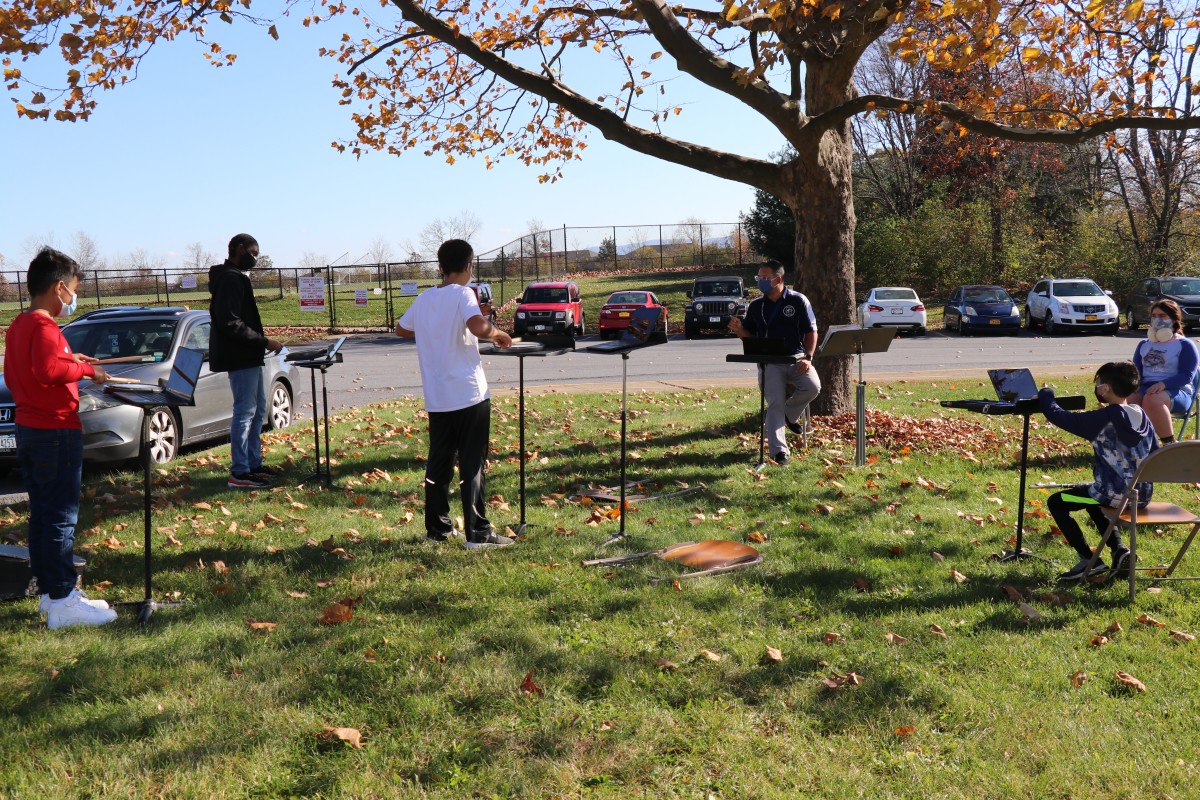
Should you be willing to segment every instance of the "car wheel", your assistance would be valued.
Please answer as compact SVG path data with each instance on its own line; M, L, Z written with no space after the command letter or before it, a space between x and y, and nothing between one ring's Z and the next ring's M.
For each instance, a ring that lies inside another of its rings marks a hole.
M1053 319L1052 312L1047 311L1042 323L1042 328L1047 335L1053 335L1057 329Z
M267 427L271 430L278 430L289 426L293 417L293 401L291 392L287 385L277 379L272 385L269 397L267 420Z
M1025 313L1025 322L1027 330L1031 331L1031 332L1035 330L1036 326L1035 318L1032 311L1029 306L1026 306Z
M925 336L928 330L923 326L915 328L913 332L915 336Z
M1107 326L1105 330L1105 334L1110 336L1115 335L1118 333L1120 327L1119 322L1115 322L1111 325Z
M148 412L149 418L147 437L143 442L143 459L147 448L153 463L162 464L170 462L177 455L180 439L178 421L170 408L165 406L152 407Z
M1135 318L1132 308L1126 310L1126 326L1129 331L1137 331L1140 327Z
M698 333L697 329L691 326L685 325L684 331L684 335L685 339L693 339L697 338Z

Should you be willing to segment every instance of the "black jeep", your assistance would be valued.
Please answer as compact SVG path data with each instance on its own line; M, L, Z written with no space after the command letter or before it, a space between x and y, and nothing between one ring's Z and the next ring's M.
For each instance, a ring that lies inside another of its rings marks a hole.
M696 277L692 288L687 294L689 301L685 310L684 330L685 338L695 338L703 331L728 332L729 323L734 316L744 317L747 305L746 300L748 293L745 289L742 278L737 276Z

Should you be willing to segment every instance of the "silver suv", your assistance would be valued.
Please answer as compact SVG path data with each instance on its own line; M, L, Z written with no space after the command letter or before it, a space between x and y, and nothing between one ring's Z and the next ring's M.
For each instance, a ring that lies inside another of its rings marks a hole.
M1115 335L1119 326L1119 313L1117 305L1110 295L1089 278L1074 278L1070 279L1041 279L1029 294L1026 301L1026 326L1030 331L1040 326L1048 334L1072 330L1096 331Z

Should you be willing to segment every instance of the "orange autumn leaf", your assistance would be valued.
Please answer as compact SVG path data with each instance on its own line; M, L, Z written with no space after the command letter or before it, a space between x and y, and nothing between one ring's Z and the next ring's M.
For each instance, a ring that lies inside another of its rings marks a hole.
M827 645L835 644L841 641L842 637L838 634L834 632L826 632L822 639L823 643Z
M952 579L957 583L962 584L968 582L969 578L965 575L955 570L951 569L949 574Z
M915 726L909 725L903 725L895 729L896 736L905 737L910 736L916 732Z
M1179 630L1173 630L1168 631L1170 636L1178 641L1185 642L1190 642L1194 641L1196 637L1189 633Z
M323 610L322 614L319 618L319 621L326 624L337 624L346 622L352 619L353 613L351 608L341 603L334 603Z
M1149 626L1159 628L1165 627L1165 623L1159 621L1147 614L1142 614L1137 618L1137 622Z
M1087 673L1083 671L1076 671L1070 676L1070 680L1072 687L1077 688L1081 687L1088 679Z
M765 543L767 540L767 536L759 531L756 530L751 532L747 535L747 539L752 542L759 543Z
M521 692L528 695L540 697L544 695L544 690L533 681L534 672L532 670L526 673L519 687Z
M267 622L251 620L246 621L250 630L270 632L275 630L278 624L274 622Z
M328 741L338 740L344 742L357 750L363 747L361 739L362 735L360 729L345 727L333 727L327 726L322 729L321 738Z
M1145 684L1135 677L1128 673L1118 670L1115 674L1116 679L1122 684L1134 690L1139 693L1144 693L1148 690Z
M885 634L885 639L888 644L895 645L903 645L907 644L909 640L905 637L893 632L889 632Z
M852 587L859 591L866 592L871 591L872 586L869 580L860 576L852 581Z
M1109 643L1110 640L1105 635L1095 635L1089 640L1089 644L1095 647L1099 647Z

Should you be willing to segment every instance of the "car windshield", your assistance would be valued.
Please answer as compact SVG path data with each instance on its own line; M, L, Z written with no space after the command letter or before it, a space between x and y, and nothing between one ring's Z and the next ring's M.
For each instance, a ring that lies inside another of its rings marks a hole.
M1200 294L1200 279L1176 279L1162 282L1161 286L1163 294L1190 295L1196 295Z
M1011 302L1011 298L1003 289L992 287L966 289L964 297L965 302L972 303L977 303L996 304L1000 303Z
M135 320L121 319L110 319L101 321L78 323L64 327L63 333L73 352L102 359L137 356L166 356L179 321L175 319Z
M917 295L912 289L894 288L892 289L879 289L875 290L874 296L876 300L917 300Z
M694 291L694 296L698 297L711 296L740 296L741 290L736 281L715 281L713 282L705 282L697 284Z
M1063 282L1054 284L1053 291L1053 295L1061 297L1080 297L1103 296L1103 292L1098 285L1091 281L1072 281L1070 282Z
M645 292L619 292L611 295L607 301L608 304L645 304L648 300Z
M528 287L523 298L523 303L568 303L568 292L566 288L562 287Z

